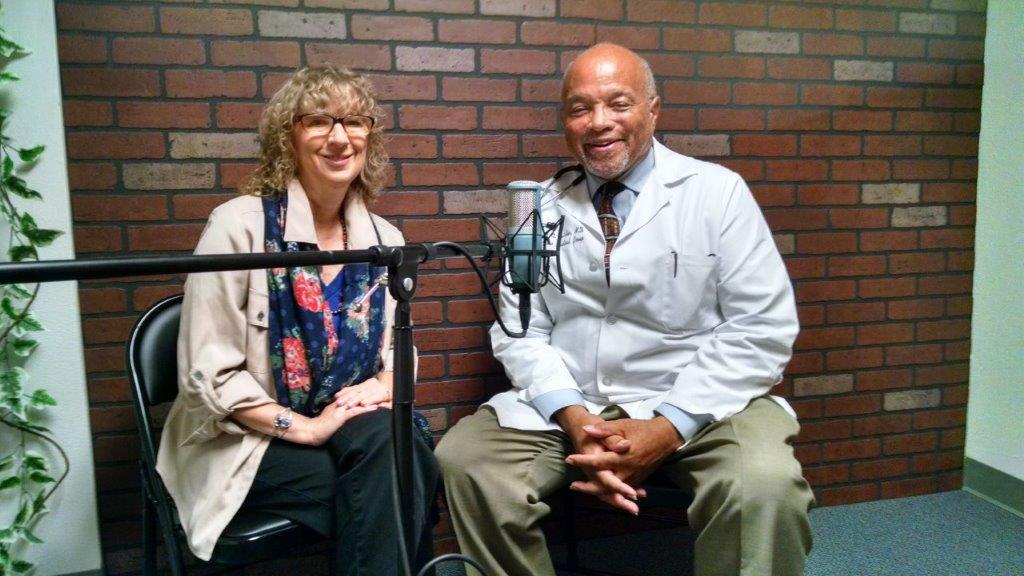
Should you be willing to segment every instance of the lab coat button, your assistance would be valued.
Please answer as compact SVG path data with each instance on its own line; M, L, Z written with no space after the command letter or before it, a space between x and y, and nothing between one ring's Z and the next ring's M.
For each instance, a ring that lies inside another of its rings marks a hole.
M608 316L607 319L607 323L610 324L614 325L617 321L617 317L615 316Z
M602 378L602 384L606 386L611 385L612 381L610 377L606 376Z
M595 261L591 261L589 266L589 270L592 272L597 271L599 267L598 263Z

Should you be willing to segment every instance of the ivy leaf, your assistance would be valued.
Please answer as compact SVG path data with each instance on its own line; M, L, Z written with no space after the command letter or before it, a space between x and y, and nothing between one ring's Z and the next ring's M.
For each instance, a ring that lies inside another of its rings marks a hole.
M52 241L64 233L58 230L36 228L30 231L24 231L25 235L35 246L40 247L51 245Z
M41 544L45 542L33 533L29 528L25 528L23 532L24 538L30 542L36 544Z
M18 513L15 518L14 523L16 525L24 524L28 517L30 513L30 502L24 502L20 507Z
M31 405L38 407L45 406L56 406L57 404L56 400L44 390L39 389L33 392L30 398Z
M21 484L21 478L17 476L12 476L0 481L0 490L4 490L18 486Z
M16 356L23 357L29 357L31 354L40 343L36 340L20 338L16 338L12 344L12 350Z
M40 490L33 502L33 507L37 513L41 513L47 511L45 492L45 490Z
M27 54L27 51L20 45L0 35L0 56L6 59L10 59L14 56Z
M11 466L14 462L14 455L8 455L8 456L0 460L0 472L7 468Z
M3 169L2 176L5 181L13 174L14 168L14 164L13 160L10 156L6 156L3 160Z
M41 331L45 329L34 316L31 312L27 312L20 320L17 325L22 328L28 331Z
M8 188L10 192L20 197L28 199L39 199L43 197L35 190L28 188L27 183L21 178L12 174L4 180L4 185Z
M0 531L0 543L12 542L15 536L13 528L6 528Z
M21 393L23 382L25 381L27 374L23 368L16 366L7 370L0 374L0 392L7 396L12 397L16 400Z
M31 470L36 470L45 471L47 468L47 463L45 458L38 454L32 453L27 453L23 461L24 465Z
M29 473L29 478L33 481L37 483L51 483L56 482L54 478L42 472L38 471L33 471Z
M24 560L14 560L12 563L12 568L13 572L18 573L26 573L32 570L36 566L32 563Z
M36 161L41 155L45 149L45 145L38 145L31 148L23 149L18 149L19 156L22 162L28 163Z
M23 233L26 233L38 229L38 225L36 223L33 217L28 213L22 213L18 222L20 231Z
M8 252L12 261L17 262L23 261L29 259L34 259L38 258L37 252L35 246L29 245L17 245L9 248Z
M12 299L8 297L4 297L0 302L0 309L4 314L13 319L18 317L19 313L15 310Z
M9 72L2 72L0 75L0 81L17 81L21 79L14 74Z
M28 298L32 296L32 292L28 290L23 286L19 284L12 284L5 287L20 298Z

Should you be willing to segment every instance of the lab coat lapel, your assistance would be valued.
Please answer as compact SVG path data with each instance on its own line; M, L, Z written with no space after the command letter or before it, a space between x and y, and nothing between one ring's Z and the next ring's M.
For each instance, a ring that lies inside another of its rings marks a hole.
M616 242L621 243L655 219L674 199L682 182L687 178L697 173L696 168L687 157L670 154L667 148L655 140L653 144L655 159L655 169L645 184Z
M603 233L584 178L580 181L566 190L557 198L556 203L564 214L576 220L590 230L593 235L603 238Z

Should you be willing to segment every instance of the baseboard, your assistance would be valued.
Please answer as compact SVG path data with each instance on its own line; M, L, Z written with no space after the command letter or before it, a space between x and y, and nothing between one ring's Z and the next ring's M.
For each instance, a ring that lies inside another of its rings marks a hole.
M1014 513L1019 516L1024 517L1024 480L1015 477L971 458L965 458L963 487L968 491Z
M101 576L104 574L104 570L102 568L98 569L90 570L64 574L60 576Z

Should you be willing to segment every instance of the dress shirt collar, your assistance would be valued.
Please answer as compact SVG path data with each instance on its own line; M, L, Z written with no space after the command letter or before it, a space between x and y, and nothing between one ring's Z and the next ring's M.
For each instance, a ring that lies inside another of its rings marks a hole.
M622 176L618 180L628 189L633 192L634 196L638 195L655 169L655 160L654 147L653 143L641 160ZM607 181L587 171L586 176L588 188L591 198L595 195L598 188Z

